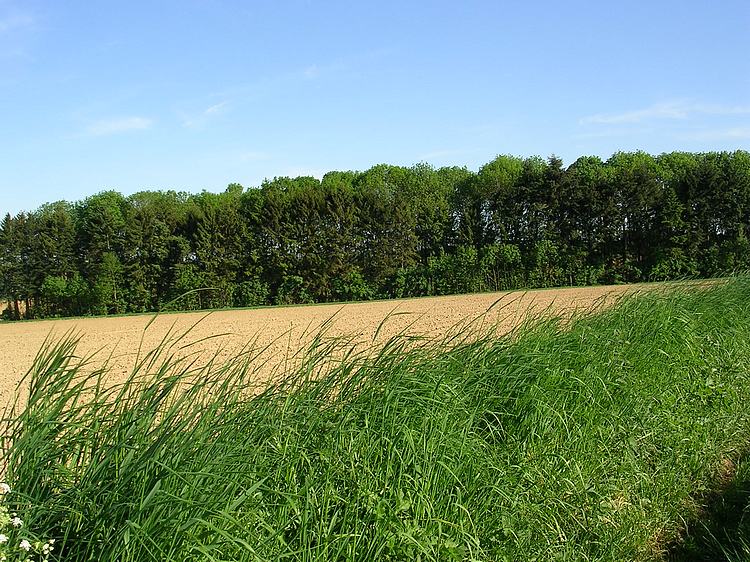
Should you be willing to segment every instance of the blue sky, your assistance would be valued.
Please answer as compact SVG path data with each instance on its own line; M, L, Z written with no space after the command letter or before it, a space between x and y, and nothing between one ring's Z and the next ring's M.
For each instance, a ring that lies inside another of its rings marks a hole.
M110 187L127 194L144 189L223 190L230 181L250 186L277 175L318 175L333 169L365 169L376 163L458 165L476 169L498 154L561 156L566 165L583 153L606 157L616 150L692 151L750 149L750 4L747 0L628 2L560 1L470 1L396 2L163 0L119 2L0 0L0 213L34 209L42 203L60 199L77 200Z

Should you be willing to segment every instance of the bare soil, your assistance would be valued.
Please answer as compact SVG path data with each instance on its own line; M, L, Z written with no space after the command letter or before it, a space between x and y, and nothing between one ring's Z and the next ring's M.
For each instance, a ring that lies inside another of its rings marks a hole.
M179 334L193 327L180 343L180 347L193 342L184 352L199 352L204 359L218 353L219 358L235 354L251 341L254 348L263 350L258 359L258 372L261 379L281 368L323 328L328 336L351 338L360 345L378 345L401 333L437 338L466 329L469 322L495 329L499 333L507 332L529 314L551 314L567 316L573 311L593 309L615 301L619 295L644 288L638 285L625 286L609 286L492 293L356 303L188 313L134 316L66 319L0 324L0 404L4 404L13 394L46 338L58 338L71 331L80 338L77 351L80 356L95 354L94 363L110 358L112 383L122 380L131 369L138 356L157 346L167 333Z

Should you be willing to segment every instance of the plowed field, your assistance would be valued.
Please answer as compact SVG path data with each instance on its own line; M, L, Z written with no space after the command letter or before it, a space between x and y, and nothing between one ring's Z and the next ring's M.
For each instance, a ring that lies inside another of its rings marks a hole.
M0 402L5 403L31 365L36 354L48 336L58 337L71 331L80 337L78 352L83 356L96 353L95 362L111 356L113 382L127 373L139 354L153 348L171 331L176 335L192 328L179 342L180 353L196 353L205 358L217 353L219 357L236 353L251 341L254 348L263 350L258 359L258 377L263 378L288 361L294 361L293 355L324 327L327 335L351 338L362 345L377 345L400 333L436 338L459 331L471 320L480 317L484 326L493 325L500 332L508 331L529 313L549 313L566 315L575 310L594 308L615 300L617 296L643 286L631 285L557 289L524 292L492 293L359 303L217 311L209 314L203 312L154 315L68 319L0 324Z

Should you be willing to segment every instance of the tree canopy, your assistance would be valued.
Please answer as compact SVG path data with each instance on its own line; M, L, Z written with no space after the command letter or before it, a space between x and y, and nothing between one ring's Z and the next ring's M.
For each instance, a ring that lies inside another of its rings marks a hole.
M499 156L475 172L456 167L435 168L423 163L410 167L379 165L363 172L331 171L320 180L312 177L277 177L251 189L231 183L224 193L187 194L170 191L143 191L127 197L109 190L75 203L61 201L45 205L34 211L5 216L0 223L0 299L7 301L6 318L146 312L169 308L187 309L354 300L510 289L716 276L728 271L750 267L750 152L674 153L655 156L642 152L616 153L607 160L584 155L565 169L558 158Z

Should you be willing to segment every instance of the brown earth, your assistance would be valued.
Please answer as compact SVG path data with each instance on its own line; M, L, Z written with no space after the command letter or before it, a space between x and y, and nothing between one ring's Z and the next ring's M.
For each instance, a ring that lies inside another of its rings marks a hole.
M575 310L589 309L613 302L617 296L644 287L632 285L557 289L522 292L492 293L344 304L286 307L173 314L118 317L82 318L0 324L0 403L4 404L11 397L47 337L58 338L71 331L81 338L76 351L81 357L96 353L95 363L110 356L112 383L122 380L132 367L138 354L154 348L171 329L174 335L194 328L180 340L179 348L193 342L186 352L200 351L205 358L218 352L220 358L232 355L252 341L254 348L264 349L259 358L259 377L281 367L326 324L326 335L352 338L361 345L378 345L403 332L435 339L460 330L473 320L484 326L492 326L500 333L508 331L529 313L547 312L566 315Z

